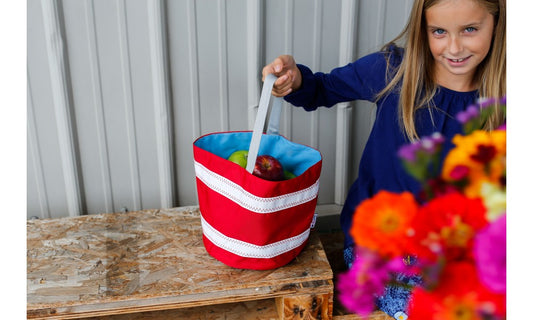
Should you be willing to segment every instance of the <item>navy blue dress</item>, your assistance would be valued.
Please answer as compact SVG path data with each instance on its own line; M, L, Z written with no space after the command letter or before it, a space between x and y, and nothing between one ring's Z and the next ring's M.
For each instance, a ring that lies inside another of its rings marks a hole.
M403 49L395 46L389 46L387 50L373 53L343 67L336 68L328 74L319 72L314 73L304 65L297 65L302 75L302 85L300 89L286 96L285 100L294 105L303 107L307 111L315 110L319 106L331 107L337 103L355 100L365 100L376 103L376 119L362 155L357 179L351 186L341 214L341 224L345 237L345 251L350 253L345 258L349 267L353 259L352 249L355 243L349 233L352 222L353 212L360 202L372 196L381 190L396 192L409 191L416 195L420 190L420 184L405 171L397 154L397 150L403 145L409 143L408 139L399 126L398 113L399 94L398 90L379 100L375 97L386 85L387 56L389 56L391 65L397 68L403 57ZM442 133L449 140L456 134L461 132L461 126L454 117L458 113L477 101L479 91L457 92L440 86L433 100L435 108L420 108L415 115L415 126L419 137L428 136L437 131ZM445 154L451 147L451 141L444 146ZM386 310L389 314L393 315L397 311Z

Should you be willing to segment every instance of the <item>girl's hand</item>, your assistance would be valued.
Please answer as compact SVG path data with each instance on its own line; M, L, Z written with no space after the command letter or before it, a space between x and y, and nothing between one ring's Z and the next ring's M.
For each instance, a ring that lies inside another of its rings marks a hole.
M294 58L290 55L281 55L272 62L264 67L262 71L263 82L267 74L273 74L278 77L278 78L274 84L272 91L272 95L279 97L285 96L292 92L297 90L300 88L302 80L300 71L296 65Z

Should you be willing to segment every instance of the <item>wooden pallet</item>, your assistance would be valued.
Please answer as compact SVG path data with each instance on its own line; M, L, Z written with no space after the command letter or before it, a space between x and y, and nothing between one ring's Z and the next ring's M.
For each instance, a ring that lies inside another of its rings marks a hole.
M284 267L273 270L259 271L237 269L226 266L208 255L203 246L198 207L186 207L161 210L147 210L135 212L93 215L52 220L32 220L27 223L27 313L28 319L78 319L92 317L103 319L170 319L174 318L205 319L297 319L304 317L311 319L332 319L333 299L333 274L318 235L312 232L308 245L297 258Z
M273 320L280 319L279 315L276 309L275 301L271 299L258 300L207 306L191 308L157 311L107 316L92 318L85 318L85 320L92 320L96 319L105 320L158 320L181 319L223 320ZM333 320L395 320L382 312L376 312L365 318L353 314L345 315L333 315ZM320 317L312 317L305 318L306 314L293 313L284 319L320 319Z

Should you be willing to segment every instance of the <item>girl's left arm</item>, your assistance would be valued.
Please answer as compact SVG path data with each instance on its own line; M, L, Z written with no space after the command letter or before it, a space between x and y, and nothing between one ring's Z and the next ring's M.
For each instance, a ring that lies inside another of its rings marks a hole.
M375 53L364 57L342 67L336 68L329 73L318 72L314 73L306 66L299 64L297 66L300 71L301 77L301 85L299 90L285 96L285 100L296 106L300 106L309 111L314 110L321 106L330 107L338 103L356 100L363 100L374 101L375 96L385 85L386 62L382 53Z

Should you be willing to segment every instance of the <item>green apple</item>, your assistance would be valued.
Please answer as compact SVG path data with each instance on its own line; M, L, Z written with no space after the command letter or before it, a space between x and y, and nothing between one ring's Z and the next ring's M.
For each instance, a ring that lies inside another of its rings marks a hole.
M240 150L233 152L228 158L228 160L237 164L244 168L246 168L247 164L248 151L246 150Z
M291 172L287 170L284 170L284 176L285 180L288 180L296 177L296 175Z

